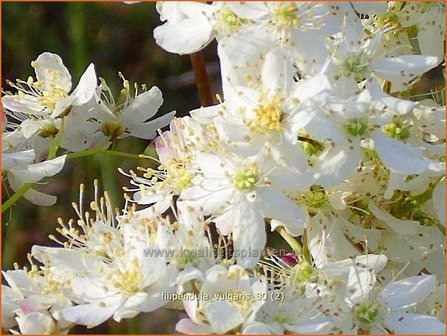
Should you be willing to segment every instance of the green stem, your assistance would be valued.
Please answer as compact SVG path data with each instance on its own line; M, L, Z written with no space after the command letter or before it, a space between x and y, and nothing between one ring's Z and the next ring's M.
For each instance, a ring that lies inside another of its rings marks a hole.
M109 155L123 157L138 159L144 158L148 158L154 160L155 159L144 156L115 151L98 149L90 149L79 152L67 154L67 159L72 159L94 155L99 154ZM15 193L6 201L2 205L2 213L9 209L12 206L33 186L33 182L25 184Z
M18 201L33 185L33 183L26 183L15 193L13 194L11 198L10 198L2 204L2 213L6 211Z
M294 251L297 255L301 255L303 250L302 247L296 239L286 231L284 227L280 227L276 229L282 237L289 245Z
M146 156L133 154L122 152L109 150L95 149L87 149L89 150L80 151L82 152L71 153L67 155L67 159L73 159L83 157L100 154L109 155L115 156L132 158L136 159L147 158ZM149 158L152 159L154 158Z

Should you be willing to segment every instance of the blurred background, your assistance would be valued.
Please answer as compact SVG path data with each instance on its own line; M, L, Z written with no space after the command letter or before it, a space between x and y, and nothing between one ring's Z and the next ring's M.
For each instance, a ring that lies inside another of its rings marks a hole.
M148 88L155 85L163 91L164 103L159 112L164 114L176 109L178 117L185 115L191 110L200 106L189 55L181 56L168 53L156 45L152 30L161 23L153 2L127 5L121 2L64 2L29 2L25 3L2 3L2 90L9 90L5 80L25 79L35 74L29 63L45 50L58 54L72 75L74 87L89 64L94 62L98 76L103 77L117 95L122 87L122 82L118 76L118 70L132 83L147 84ZM36 187L41 191L49 193L58 197L58 204L49 208L35 206L22 199L9 211L2 215L2 270L11 269L16 261L21 267L27 265L26 255L33 245L55 246L47 235L54 234L58 216L66 220L76 217L70 203L78 200L79 184L86 184L86 205L92 200L93 179L99 179L101 188L109 192L115 207L121 208L123 204L123 186L129 186L129 179L117 172L119 166L125 171L152 164L149 160L128 159L99 155L68 162L61 173L52 178L50 182ZM140 315L136 318L118 323L112 321L93 329L78 327L72 329L71 333L101 333L105 334L136 333L173 333L175 324L172 319L178 320L176 312L161 310L155 313ZM220 92L219 71L215 43L203 50L214 95ZM137 154L144 151L149 142L136 139L127 139L118 143L116 150ZM2 195L3 203L9 192L7 185L3 184Z

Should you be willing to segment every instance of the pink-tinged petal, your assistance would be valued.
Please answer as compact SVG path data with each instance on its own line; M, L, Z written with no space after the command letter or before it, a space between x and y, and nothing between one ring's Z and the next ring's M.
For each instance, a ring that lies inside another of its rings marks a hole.
M88 327L94 327L104 322L113 316L114 313L119 309L123 302L121 298L115 297L110 297L104 301L104 305L95 303L87 304L80 305L63 309L62 312L63 317L68 321L73 322L80 325L84 325Z
M48 313L37 312L34 312L16 317L17 322L21 333L25 335L35 335L52 334L56 331L56 327L55 322Z

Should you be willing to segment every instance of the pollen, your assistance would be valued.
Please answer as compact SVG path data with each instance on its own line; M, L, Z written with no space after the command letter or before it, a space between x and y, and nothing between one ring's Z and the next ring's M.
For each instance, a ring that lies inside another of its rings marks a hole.
M374 322L377 318L379 314L381 305L379 303L375 303L367 301L363 302L355 305L353 309L353 315L355 319L356 320L362 324L370 324Z
M354 119L350 119L344 126L344 130L345 129L347 133L353 136L360 136L364 135L368 128L368 122L366 119L362 118L352 118Z
M130 264L128 269L123 271L119 271L113 274L112 281L113 286L121 291L125 294L130 295L139 291L143 277L140 269L140 265L138 259L133 259Z
M404 140L410 137L410 126L406 126L397 118L395 118L392 122L385 125L382 128L383 133L397 140Z
M258 171L255 164L249 164L241 169L233 175L232 180L233 184L238 190L243 191L251 191L254 189L259 178L258 175Z
M231 32L235 32L239 31L241 26L247 23L248 20L239 17L228 7L224 7L219 11L218 16L217 30L218 30L225 33Z
M112 141L116 139L122 134L124 133L125 129L121 124L114 121L104 121L101 125L99 129L100 131Z
M270 99L267 103L258 106L255 110L255 118L250 124L250 128L256 131L263 133L268 133L272 131L278 132L281 131L282 127L281 123L283 115L282 104L284 99L277 97Z
M272 21L275 25L285 29L295 28L299 26L300 20L298 14L298 9L296 4L284 4L276 6L273 10L272 15Z

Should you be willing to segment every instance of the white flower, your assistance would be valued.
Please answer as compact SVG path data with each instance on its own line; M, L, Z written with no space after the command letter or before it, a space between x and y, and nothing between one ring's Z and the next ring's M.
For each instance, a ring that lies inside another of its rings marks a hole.
M17 167L13 167L6 173L10 187L15 191L19 190L24 184L32 183L31 184L41 181L44 178L53 176L61 171L65 163L66 155L49 160L38 163L33 163ZM37 205L46 206L50 206L56 203L57 197L50 195L31 189L23 195L24 198Z
M248 267L253 267L265 246L266 238L264 218L270 218L278 221L293 235L301 235L307 213L281 192L281 189L294 182L294 175L279 167L275 168L270 156L263 156L253 157L240 162L237 157L232 158L221 158L211 154L199 153L196 157L196 161L204 177L197 177L190 187L181 192L181 201L205 214L210 214L223 236L233 232L234 246L239 253L238 264Z
M50 131L45 128L55 128L54 132L57 133L58 125L54 123L56 118L61 118L70 113L71 106L79 106L88 102L94 95L97 84L96 76L93 64L90 65L81 77L78 86L70 93L72 85L71 76L58 55L47 52L40 55L32 64L36 73L36 81L31 77L26 81L18 81L17 84L9 84L14 88L18 90L18 94L7 93L2 98L2 103L5 108L15 115L23 114L26 118L19 127L27 139L39 132L44 136Z
M220 265L216 265L209 270L198 294L199 299L195 299L184 301L185 309L188 313L189 319L183 319L178 322L176 327L177 331L188 334L219 333L225 333L242 328L244 324L253 321L256 313L263 304L265 300L263 298L266 291L266 287L262 280L252 279L244 269L236 265L232 266L228 269Z
M112 141L130 136L146 139L151 139L155 137L158 129L168 125L176 112L171 112L153 120L147 121L156 114L163 101L161 91L156 87L152 87L148 92L143 84L142 88L143 92L139 94L137 85L135 85L135 91L133 96L130 87L129 82L122 77L123 81L123 89L121 93L123 101L115 101L110 89L103 79L100 85L97 96L97 104L94 108L93 115L100 123L99 129L108 139Z

